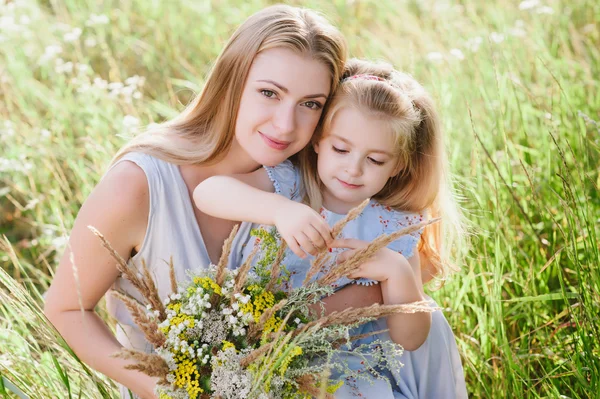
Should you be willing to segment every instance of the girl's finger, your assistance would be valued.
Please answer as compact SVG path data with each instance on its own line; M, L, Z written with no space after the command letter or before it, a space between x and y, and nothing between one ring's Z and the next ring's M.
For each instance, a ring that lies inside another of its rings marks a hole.
M315 227L325 241L328 248L331 243L332 243L334 239L332 235L331 234L331 228L324 219L323 219L319 217L314 223L312 223L313 227Z

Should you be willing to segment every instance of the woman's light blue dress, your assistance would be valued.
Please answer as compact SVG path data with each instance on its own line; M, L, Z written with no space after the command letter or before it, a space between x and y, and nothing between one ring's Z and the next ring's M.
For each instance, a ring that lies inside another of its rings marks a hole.
M453 333L442 312L437 309L432 315L431 329L425 343L416 351L405 351L399 360L404 366L399 370L379 371L386 376L389 382L372 378L355 380L339 375L334 376L345 380L344 385L334 394L337 399L357 398L390 399L394 398L415 399L427 399L431 398L450 399L467 397L463 369ZM347 224L340 236L344 238L354 238L370 242L382 234L388 234L423 220L423 215L397 211L382 205L372 200L359 217ZM274 167L265 167L277 193L295 201L301 201L302 185L299 171L290 161L286 161ZM289 284L292 288L300 287L310 266L312 256L301 259L288 249L282 265L291 273ZM409 258L413 255L421 233L417 232L404 236L387 247ZM359 326L352 331L351 335L358 335L387 329L385 317ZM376 284L379 282L363 279L352 280L344 277L333 284L337 290L351 283L366 285ZM346 216L322 208L319 214L332 226ZM369 344L376 340L390 340L389 333L381 333L353 342L353 348L362 344ZM361 357L348 355L345 360L351 370L362 370ZM251 239L242 249L243 258L248 257L256 243ZM333 249L332 260L321 273L326 272L342 249ZM259 253L255 259L261 258Z

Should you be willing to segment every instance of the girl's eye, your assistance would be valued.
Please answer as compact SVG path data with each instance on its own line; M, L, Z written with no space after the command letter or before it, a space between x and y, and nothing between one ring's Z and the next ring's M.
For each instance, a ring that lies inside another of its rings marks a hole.
M348 153L348 151L343 149L338 148L334 146L332 146L332 149L336 152L341 154Z
M306 106L310 109L315 110L319 110L323 107L322 106L319 102L311 101L309 101L305 103L305 107Z
M378 161L374 159L369 157L368 159L374 164L380 166L384 164L386 162L380 161Z
M262 95L268 98L272 98L276 96L276 93L273 91L265 89L264 89L260 91Z

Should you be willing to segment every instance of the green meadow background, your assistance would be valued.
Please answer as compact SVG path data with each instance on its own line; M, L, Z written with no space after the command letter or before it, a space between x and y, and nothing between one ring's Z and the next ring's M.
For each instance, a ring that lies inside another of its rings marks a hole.
M473 398L600 398L600 226L600 3L595 0L549 1L464 1L317 0L287 2L320 10L345 33L353 56L387 60L420 80L434 95L443 117L457 194L471 227L470 245L460 271L432 295L443 308L455 334L463 361L469 393ZM126 140L149 124L171 118L201 89L204 77L230 34L248 15L273 2L262 0L119 0L0 0L0 377L0 397L65 398L117 397L114 384L82 365L41 315L41 294L47 289L80 205L98 181L113 154Z

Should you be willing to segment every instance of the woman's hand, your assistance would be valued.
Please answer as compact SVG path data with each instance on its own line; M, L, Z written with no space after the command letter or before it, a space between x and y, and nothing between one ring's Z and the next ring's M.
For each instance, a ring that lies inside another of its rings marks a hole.
M409 271L412 273L411 265L403 255L387 248L383 248L378 251L355 271L347 276L353 279L364 278L381 282L386 281L396 276L401 275ZM348 248L348 250L338 255L337 259L337 263L341 263L345 261L355 254L359 250L365 248L369 243L365 241L356 239L337 239L331 245L332 248Z
M284 204L276 209L274 219L275 224L280 234L292 251L299 257L303 259L306 258L305 252L314 256L319 252L327 249L333 240L330 227L324 219L314 210L307 205L291 201L285 201Z

